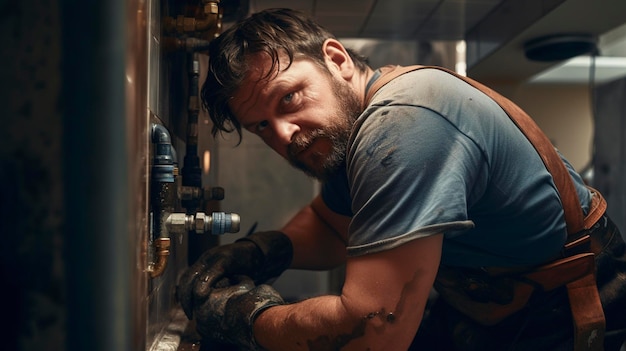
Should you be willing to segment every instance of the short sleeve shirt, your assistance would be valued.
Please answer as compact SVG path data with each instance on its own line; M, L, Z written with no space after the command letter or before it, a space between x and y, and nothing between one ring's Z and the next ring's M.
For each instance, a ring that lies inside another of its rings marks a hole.
M561 203L553 181L534 148L495 101L451 74L435 69L422 69L401 75L378 90L369 105L358 119L347 152L345 168L322 186L322 198L332 210L352 217L348 240L348 255L355 256L391 249L412 240L440 233L444 234L442 263L453 266L479 267L484 266L515 266L541 263L557 255L564 243L567 235ZM582 204L588 204L590 196L581 179L568 163L564 160L575 182Z

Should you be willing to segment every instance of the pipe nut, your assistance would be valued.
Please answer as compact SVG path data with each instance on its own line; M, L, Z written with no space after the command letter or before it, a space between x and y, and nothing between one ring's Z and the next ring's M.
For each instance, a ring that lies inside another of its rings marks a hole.
M202 212L198 212L195 216L194 224L194 228L197 234L202 234L206 232L206 226L210 219L206 214Z
M210 2L204 6L204 13L207 14L218 14L219 12L219 7L217 2Z
M187 230L187 215L184 213L173 213L168 216L166 221L166 225L169 231L175 233L185 233Z

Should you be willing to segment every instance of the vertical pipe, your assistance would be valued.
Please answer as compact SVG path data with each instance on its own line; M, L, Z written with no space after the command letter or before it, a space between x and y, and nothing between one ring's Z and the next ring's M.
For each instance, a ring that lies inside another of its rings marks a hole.
M62 53L64 152L64 186L67 232L64 245L66 261L68 310L67 323L67 350L116 351L131 350L131 335L132 307L130 301L130 284L132 265L129 226L129 159L126 117L126 76L125 72L126 48L126 0L95 1L61 0L62 36L63 42Z
M130 310L132 335L126 336L133 341L131 350L147 350L149 298L148 294L149 278L147 272L147 258L149 230L149 164L150 147L149 130L151 115L148 105L148 71L154 63L148 56L149 28L155 28L154 23L158 23L161 3L157 1L133 0L126 0L127 12L125 19L127 23L125 31L127 36L126 49L126 107L128 151L129 207L129 236L126 241L131 248L130 256L131 266L127 268L131 274L130 281Z
M199 126L198 122L200 109L199 88L200 68L199 53L187 53L188 75L189 84L188 91L187 137L186 142L186 154L184 158L184 165L182 169L182 185L198 188L202 188L202 171L198 154L198 134ZM217 245L218 239L212 236L198 236L190 232L188 239L188 264L193 264L206 248ZM188 214L192 214L196 212L202 204L197 198L196 198L191 200L181 201L183 207L185 207Z
M202 188L202 172L198 152L198 119L200 107L200 103L198 94L199 80L199 61L197 53L189 53L187 57L189 85L188 92L188 106L187 123L186 150L182 172L182 182L183 186ZM191 201L184 201L182 205L186 208L189 214L194 213L198 208L200 204L196 199Z

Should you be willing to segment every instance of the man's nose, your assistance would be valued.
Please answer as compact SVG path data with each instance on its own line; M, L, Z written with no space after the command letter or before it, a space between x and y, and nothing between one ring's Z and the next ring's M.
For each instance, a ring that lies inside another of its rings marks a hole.
M274 128L274 132L276 137L276 141L282 145L289 145L291 142L294 136L300 129L298 125L290 121L286 120L280 120L275 122Z

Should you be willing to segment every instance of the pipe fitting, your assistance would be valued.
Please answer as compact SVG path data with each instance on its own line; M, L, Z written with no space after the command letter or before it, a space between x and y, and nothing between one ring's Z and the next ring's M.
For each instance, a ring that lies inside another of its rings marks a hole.
M175 169L175 162L177 157L172 146L170 134L164 126L159 124L153 123L151 127L151 139L156 148L155 149L155 155L153 159L153 164L152 168L153 174L153 179L157 182L162 182L173 183L175 174L177 173Z
M156 251L156 261L149 269L150 276L153 278L157 277L163 274L167 265L168 260L170 252L171 241L170 238L164 237L159 237L154 242L154 247Z
M190 37L182 39L174 37L164 37L162 40L164 50L167 52L171 52L184 51L191 53L196 52L202 52L207 51L211 41L202 39Z
M203 7L205 16L206 15L217 15L219 12L219 0L215 1L204 1L204 7Z
M199 212L194 215L188 215L184 213L173 213L168 216L165 225L170 233L174 233L183 234L190 231L194 231L198 234L210 233L214 235L219 235L227 233L237 233L240 229L240 216L234 213L214 212L209 216L202 212Z
M221 187L199 188L187 186L182 186L180 189L180 198L182 202L189 201L199 200L210 201L219 201L224 199L225 190Z
M166 17L163 22L163 25L166 32L176 32L180 34L210 31L211 29L218 28L219 20L219 13L211 13L202 18L198 19L196 18L179 15L175 18L171 17Z

